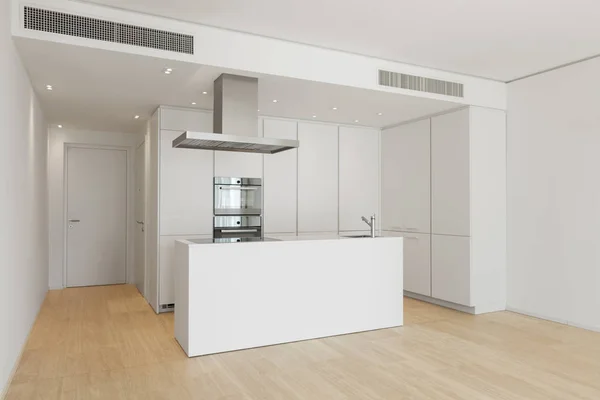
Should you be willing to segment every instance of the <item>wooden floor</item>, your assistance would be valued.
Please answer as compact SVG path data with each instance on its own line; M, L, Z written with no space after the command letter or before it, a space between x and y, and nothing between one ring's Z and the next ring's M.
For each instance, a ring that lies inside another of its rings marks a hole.
M506 312L477 316L468 315L406 298L404 327L268 347L188 359L173 338L173 314L155 315L132 285L72 289L49 292L35 325L8 393L8 399L200 399L204 400L273 399L322 399L326 400L369 399L469 400L502 399L545 400L600 399L600 334Z

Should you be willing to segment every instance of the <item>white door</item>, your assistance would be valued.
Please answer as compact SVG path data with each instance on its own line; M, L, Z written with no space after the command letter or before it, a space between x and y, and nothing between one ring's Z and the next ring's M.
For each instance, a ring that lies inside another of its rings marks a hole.
M68 221L67 238L67 287L126 283L127 247L127 155L125 150L80 148L70 147L67 152L67 217Z
M145 296L145 141L136 149L135 184L135 218L136 222L135 237L135 266L134 277L136 286L141 294Z

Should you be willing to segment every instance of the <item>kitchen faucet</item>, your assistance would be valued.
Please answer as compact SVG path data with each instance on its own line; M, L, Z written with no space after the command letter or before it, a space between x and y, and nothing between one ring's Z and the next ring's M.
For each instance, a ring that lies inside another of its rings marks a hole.
M362 220L370 227L371 231L371 237L373 238L377 237L375 235L375 214L373 214L370 218L370 223L369 221L366 217L362 216Z

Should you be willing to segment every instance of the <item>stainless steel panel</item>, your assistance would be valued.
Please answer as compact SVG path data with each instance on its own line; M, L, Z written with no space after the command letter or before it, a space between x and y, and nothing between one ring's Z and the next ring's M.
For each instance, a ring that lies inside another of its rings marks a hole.
M258 216L215 216L214 219L213 225L215 229L230 228L237 229L250 227L255 228L257 227L260 228L262 224L262 217Z
M241 136L226 134L222 134L195 132L187 131L173 141L173 148L200 149L222 151L232 151L267 154L273 154L299 147L299 142L295 140Z
M258 121L257 115L258 101L258 78L249 77L229 74L221 74L214 82L214 96L213 128L215 133L230 133L234 132L241 136L257 137Z
M214 177L214 184L231 185L236 185L257 186L261 186L262 182L262 178L257 178L235 177Z

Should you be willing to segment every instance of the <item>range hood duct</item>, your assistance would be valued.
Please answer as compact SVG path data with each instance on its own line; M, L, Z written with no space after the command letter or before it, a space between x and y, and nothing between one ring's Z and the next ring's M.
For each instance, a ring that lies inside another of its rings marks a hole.
M258 118L257 114L258 100L258 79L254 78L227 74L223 74L214 81L214 92L213 133L187 131L173 141L173 147L180 148L252 153L273 154L299 147L299 142L295 140L290 140L270 138L263 138L258 136Z

